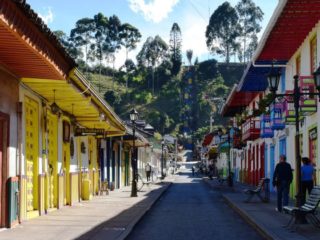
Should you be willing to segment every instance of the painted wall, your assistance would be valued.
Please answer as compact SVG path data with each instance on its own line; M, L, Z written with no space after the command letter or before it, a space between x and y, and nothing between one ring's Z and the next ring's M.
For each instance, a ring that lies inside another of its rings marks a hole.
M9 177L18 175L18 170L19 172L17 161L18 161L17 156L17 148L18 144L17 135L17 104L19 100L19 84L17 79L11 75L6 71L0 67L0 86L1 84L0 93L0 111L6 114L10 115L10 130L9 149L8 154L9 158Z

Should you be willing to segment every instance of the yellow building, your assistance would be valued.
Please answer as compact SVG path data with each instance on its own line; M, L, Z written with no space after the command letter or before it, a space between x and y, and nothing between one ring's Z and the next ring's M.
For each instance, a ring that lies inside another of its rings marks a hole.
M66 53L56 38L33 11L27 6L25 2L5 0L0 7L0 20L1 40L0 45L1 83L6 82L15 83L17 87L10 88L10 94L16 97L5 96L9 103L18 107L15 114L8 115L12 118L9 131L3 127L1 114L1 131L7 131L16 137L9 141L14 142L12 152L17 151L16 158L11 154L10 161L6 161L7 166L10 176L0 176L3 179L19 177L19 192L20 212L18 217L20 221L37 216L65 205L70 205L80 200L81 196L87 197L98 192L100 171L98 146L100 142L99 138L106 136L121 136L126 132L121 120L90 86L76 67L75 63ZM10 219L0 219L1 226L9 225L16 220L9 209ZM2 106L0 111L7 112ZM6 205L0 203L0 209ZM6 193L6 189L0 189Z

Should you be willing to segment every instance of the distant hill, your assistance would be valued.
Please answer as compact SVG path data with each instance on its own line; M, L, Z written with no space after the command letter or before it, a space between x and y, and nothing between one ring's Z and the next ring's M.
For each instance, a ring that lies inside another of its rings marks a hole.
M114 109L117 114L124 120L129 119L129 112L134 106L140 114L140 118L144 119L153 126L156 130L162 134L170 133L176 135L180 132L183 122L182 116L186 108L183 103L183 84L181 80L184 72L188 70L189 66L184 66L181 74L164 81L154 96L147 85L142 83L136 84L130 83L128 88L126 88L126 73L120 72L114 74L114 82L112 76L100 75L96 73L89 73L88 78L104 98ZM235 63L219 63L215 60L207 60L193 67L196 75L194 95L196 100L192 114L196 123L196 128L208 127L210 115L214 107L210 102L210 97L226 97L234 84L239 82L245 68L245 64ZM217 124L223 124L223 119L218 117ZM137 74L133 79L139 78Z

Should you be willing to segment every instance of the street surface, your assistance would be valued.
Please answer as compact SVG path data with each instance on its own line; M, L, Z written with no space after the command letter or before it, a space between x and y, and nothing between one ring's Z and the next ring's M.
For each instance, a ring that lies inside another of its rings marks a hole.
M263 239L257 232L243 221L224 201L219 192L211 189L200 178L192 177L189 165L189 169L182 170L174 183L154 206L143 218L136 226L132 232L127 238L127 240L180 240L203 240L222 239L227 240L238 239Z

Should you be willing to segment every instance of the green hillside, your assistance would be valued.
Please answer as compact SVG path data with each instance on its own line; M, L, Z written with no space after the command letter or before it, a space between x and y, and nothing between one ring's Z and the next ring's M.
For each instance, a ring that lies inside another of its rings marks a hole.
M115 72L113 75L109 73L100 75L93 71L87 74L89 80L105 100L113 107L115 111L123 120L127 120L131 109L135 107L139 113L140 118L145 120L153 126L161 135L169 133L177 136L183 124L181 116L186 109L182 100L182 95L184 86L182 80L184 72L188 71L188 67L184 67L180 74L176 76L163 76L160 72L156 72L157 76L158 87L153 95L149 85L150 73L146 68L143 72L136 72L130 75L120 71ZM220 102L215 102L211 99L219 98L223 99L227 96L233 84L239 81L242 75L244 68L244 64L234 63L217 63L214 59L199 63L194 67L196 75L195 83L195 103L193 107L194 129L193 129L195 136L201 132L207 132L209 128L210 113L215 115L215 124L224 124L224 120L217 114ZM126 88L126 81L128 78L128 88Z

